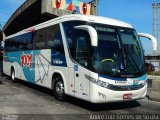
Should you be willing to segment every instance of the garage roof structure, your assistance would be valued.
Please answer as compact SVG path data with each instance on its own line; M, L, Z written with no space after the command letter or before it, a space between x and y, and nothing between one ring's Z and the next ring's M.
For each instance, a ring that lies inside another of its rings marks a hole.
M13 14L5 25L3 29L3 31L7 37L8 36L11 35L22 30L35 25L46 21L62 15L75 13L82 14L92 14L96 15L97 13L96 8L96 4L94 3L95 2L97 2L97 0L92 0L95 1L93 2L87 3L83 3L79 1L75 0L28 0L22 4Z

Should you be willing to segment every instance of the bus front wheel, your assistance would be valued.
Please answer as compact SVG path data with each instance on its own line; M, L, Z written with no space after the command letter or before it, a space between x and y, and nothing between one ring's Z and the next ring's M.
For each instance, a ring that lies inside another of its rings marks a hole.
M57 77L55 82L54 85L54 95L57 100L64 101L65 99L64 85L63 79L61 77Z

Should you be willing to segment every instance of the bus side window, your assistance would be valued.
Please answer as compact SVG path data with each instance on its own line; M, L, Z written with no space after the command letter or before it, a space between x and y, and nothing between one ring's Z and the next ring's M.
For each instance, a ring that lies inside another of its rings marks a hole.
M51 49L55 50L61 53L64 53L64 49L62 39L61 33L59 32L58 31L55 35L55 37L53 41L53 44Z
M49 30L48 31L47 40L48 44L47 42L48 45L48 48L56 51L60 53L64 54L64 49L62 39L60 28L59 24L52 26L48 28Z
M23 40L26 44L23 46L28 50L32 50L33 48L33 33L31 32L29 33L28 33L23 36Z
M8 38L5 42L5 48L4 48L6 52L10 52L11 50L11 40L9 39Z
M13 51L19 51L28 50L32 50L33 48L33 35L31 31L30 33L26 33L16 37L15 36L12 40L12 42L13 46L12 44L13 48L14 46Z
M75 52L74 47L73 39L69 37L67 39L68 45L70 49L71 56L73 57L74 55L74 50Z
M21 51L26 50L32 50L33 48L33 34L31 31L30 33L26 33L12 38L6 40L5 43L5 49L3 49L7 52Z
M72 27L70 28L67 27L66 32L66 37L67 43L71 57L74 58L75 48L75 33L76 33L74 29Z
M75 51L75 42L76 38L75 40L76 30L75 31L74 26L83 25L85 25L87 23L83 21L79 21L75 20L77 21L68 21L63 23L63 26L65 33L67 44L69 51L70 54L73 59L75 59L75 53L74 55Z
M61 31L60 33L60 28L59 24L55 24L57 25L50 26L42 29L37 30L35 33L34 39L35 43L35 49L53 49L64 53L63 45L62 40Z
M46 42L46 33L45 35L46 31L46 28L42 28L44 29L37 30L34 37L35 45L35 49L46 49L45 40Z
M79 64L83 65L83 66L88 68L89 66L89 47L90 49L89 44L90 40L88 39L90 39L89 35L86 31L80 30L78 30L76 38L76 46L75 59Z

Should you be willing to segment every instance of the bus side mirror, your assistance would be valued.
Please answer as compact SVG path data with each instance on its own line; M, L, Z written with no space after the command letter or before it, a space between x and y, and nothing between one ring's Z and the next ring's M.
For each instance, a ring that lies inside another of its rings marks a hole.
M84 30L88 32L90 36L91 41L91 45L94 47L97 47L98 45L98 38L97 31L92 27L88 25L79 25L81 26L76 26L74 27L75 29Z
M144 37L150 39L152 41L153 51L156 51L158 49L158 45L157 41L155 37L149 34L143 33L138 33L139 38L140 37Z

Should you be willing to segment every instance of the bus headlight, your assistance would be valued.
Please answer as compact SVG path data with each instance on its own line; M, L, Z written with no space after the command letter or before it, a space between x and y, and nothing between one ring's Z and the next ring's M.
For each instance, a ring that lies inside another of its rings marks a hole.
M85 75L86 78L93 83L102 87L107 88L109 87L109 84L106 82L99 80L98 80L87 75Z
M107 88L108 88L108 85L110 85L106 82L99 80L98 79L96 84L102 87Z

